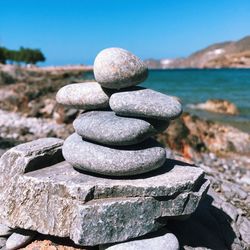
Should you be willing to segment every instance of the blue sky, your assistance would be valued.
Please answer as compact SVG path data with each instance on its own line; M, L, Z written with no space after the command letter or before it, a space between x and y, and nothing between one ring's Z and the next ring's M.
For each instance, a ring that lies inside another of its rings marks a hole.
M15 50L21 46L41 49L47 58L46 65L73 64L92 64L95 56L102 49L108 47L122 47L131 51L142 58L168 58L185 56L212 43L229 40L236 40L250 34L250 0L129 0L4 0L0 0L0 44Z

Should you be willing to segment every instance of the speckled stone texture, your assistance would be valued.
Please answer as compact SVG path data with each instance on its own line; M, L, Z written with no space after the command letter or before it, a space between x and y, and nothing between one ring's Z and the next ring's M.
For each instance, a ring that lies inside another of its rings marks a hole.
M34 232L24 230L22 231L13 233L7 240L6 243L6 250L15 250L19 249L24 246L31 242L34 237L36 233Z
M5 236L10 236L8 235L12 234L12 232L11 228L10 228L7 226L3 224L0 224L0 237Z
M132 145L143 141L158 132L158 129L167 128L169 123L167 122L156 121L152 122L136 118L132 118L117 116L114 112L110 111L92 111L81 114L73 123L74 128L77 134L81 135L84 139L88 140L102 144L109 145L123 146L124 145Z
M123 49L119 48L109 48L103 50L99 53L95 59L94 64L94 74L96 81L104 87L112 89L119 89L136 85L143 81L147 78L148 74L148 70L145 64L137 57L131 53Z
M152 139L136 145L120 148L113 148L96 144L83 140L80 136L75 133L67 138L64 143L62 151L65 159L68 162L74 167L82 170L100 174L112 176L125 176L141 174L161 167L165 161L166 157L165 149L158 143Z
M96 82L86 82L82 83L70 84L63 87L57 92L56 99L58 103L74 108L86 110L91 110L108 108L109 106L109 98L110 94L109 91L105 90Z
M131 89L130 91L126 91L112 94L109 103L112 110L116 113L120 115L126 116L139 117L152 118L162 120L168 120L177 118L182 112L182 105L176 97L166 95L159 92L154 91L154 90L136 87Z
M150 234L145 237L143 237L139 239L134 240L120 243L109 246L101 246L100 245L99 250L147 250L145 249L154 250L179 250L179 244L178 240L175 235L169 232L166 232L166 230L158 230L156 233Z
M0 222L12 228L22 228L37 231L41 233L62 237L69 237L77 244L88 246L126 241L157 230L165 225L169 219L181 218L191 214L195 211L201 199L207 191L209 182L204 179L204 173L200 168L189 166L184 163L167 159L163 167L149 173L134 177L124 178L111 178L87 174L77 171L60 157L62 141L54 138L48 138L34 141L20 145L11 149L4 154L0 160Z
M5 249L7 239L4 237L0 237L0 248L1 250L5 250L6 248Z

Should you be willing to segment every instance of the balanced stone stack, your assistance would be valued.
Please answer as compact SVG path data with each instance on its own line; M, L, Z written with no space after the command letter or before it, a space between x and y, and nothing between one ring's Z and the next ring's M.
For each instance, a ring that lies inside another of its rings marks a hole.
M170 96L148 89L134 86L144 81L148 75L148 69L141 60L126 50L115 48L102 50L97 56L94 63L94 74L97 82L81 83L68 85L59 90L57 94L57 102L68 106L72 106L81 109L85 111L74 121L73 125L76 133L67 138L63 146L63 155L68 162L76 168L92 173L114 176L127 176L145 173L162 167L166 159L166 153L164 148L151 137L167 128L170 120L174 119L180 115L182 111L181 105L177 98Z
M136 86L147 78L148 71L143 62L126 50L115 48L103 50L96 58L94 65L94 74L97 82L78 83L65 86L59 90L56 97L58 102L84 111L73 123L76 132L64 141L57 138L45 138L22 144L7 151L0 159L0 224L16 233L9 237L6 243L7 249L17 249L13 245L13 239L23 239L27 244L34 232L61 237L69 237L76 245L87 246L99 245L101 249L143 249L178 250L178 239L166 230L167 221L186 218L194 212L209 186L209 182L204 177L204 172L199 168L166 157L167 151L151 137L167 128L171 119L178 117L182 111L180 102L174 97L168 96L152 90ZM0 232L0 238L6 236L6 232ZM18 233L20 228L24 234Z

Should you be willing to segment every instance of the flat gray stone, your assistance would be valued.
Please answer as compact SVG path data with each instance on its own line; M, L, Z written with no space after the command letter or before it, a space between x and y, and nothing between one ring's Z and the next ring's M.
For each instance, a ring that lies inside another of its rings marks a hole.
M150 249L155 250L153 249L162 250L179 250L179 244L178 240L175 235L169 232L167 233L153 237L150 235L147 237L141 239L129 241L130 242L124 242L120 243L110 246L101 246L100 245L99 250L143 250Z
M196 209L200 201L208 189L209 182L204 179L204 172L199 168L187 165L185 163L166 159L164 166L153 172L134 177L120 179L86 174L75 170L72 166L59 158L61 140L53 138L47 138L20 145L7 151L0 160L0 218L0 222L13 228L22 228L37 231L41 233L62 237L69 237L77 244L87 246L119 242L129 240L157 230L166 224L168 219L184 217L193 213Z
M28 231L24 231L24 229L22 232L14 233L7 239L6 244L6 250L13 250L20 249L22 247L26 246L27 244L31 242L35 235L35 232Z
M57 92L56 98L57 102L66 106L67 106L78 109L89 110L108 108L109 106L108 101L109 103L109 95L108 91L106 91L96 82L86 82L82 83L70 84L63 87Z
M166 95L156 91L149 89L141 88L137 87L128 91L121 92L112 94L109 103L112 110L117 114L124 116L141 117L158 119L163 120L168 120L177 118L182 112L182 106L176 97Z
M153 135L157 133L159 128L164 128L166 129L169 123L165 121L164 122L160 121L151 122L144 120L136 118L132 118L117 116L114 112L110 111L92 111L81 114L73 123L74 128L77 134L81 135L84 139L88 140L102 144L109 145L114 145L119 146L136 144L141 142Z
M102 50L95 59L94 64L94 74L96 81L104 87L114 89L119 89L128 87L136 85L143 81L147 78L148 74L148 70L144 62L130 52L120 48L110 48Z
M125 176L141 174L159 168L164 164L166 157L165 149L159 145L156 141L152 139L137 145L117 148L112 148L100 145L83 140L80 136L75 133L68 137L65 141L62 149L63 155L66 161L76 168L89 172L113 176Z
M7 226L3 224L0 224L0 237L5 236L10 236L8 235L12 234L12 229Z

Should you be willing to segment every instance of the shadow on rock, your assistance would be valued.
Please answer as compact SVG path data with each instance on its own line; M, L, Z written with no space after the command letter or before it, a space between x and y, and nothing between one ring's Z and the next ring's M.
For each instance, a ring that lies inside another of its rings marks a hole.
M171 232L175 234L178 239L180 243L181 249L186 249L186 247L198 248L219 249L242 249L240 241L236 234L231 226L232 219L225 213L221 210L216 207L212 204L213 199L210 195L206 195L194 214L190 216L191 217L184 221L169 221L167 227Z
M187 163L181 161L170 159L166 159L165 163L160 168L156 169L144 174L135 175L131 176L117 176L119 177L113 176L106 176L99 174L89 172L75 168L76 171L81 173L98 177L104 177L110 179L133 179L145 179L166 173L166 172L170 172L175 166L194 166L196 165L191 165Z

